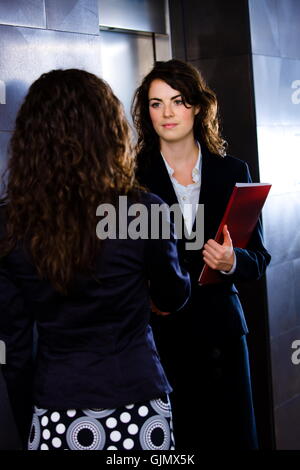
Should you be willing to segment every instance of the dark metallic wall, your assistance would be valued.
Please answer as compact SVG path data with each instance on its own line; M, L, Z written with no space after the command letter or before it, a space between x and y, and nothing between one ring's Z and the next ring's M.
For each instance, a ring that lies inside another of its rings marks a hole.
M300 156L300 2L296 0L249 0L249 5L253 59L253 67L260 171L261 179L272 182L273 186L264 213L266 242L273 256L267 277L272 366L276 443L278 449L300 449L299 429L300 425L300 364L292 363L292 342L300 339Z

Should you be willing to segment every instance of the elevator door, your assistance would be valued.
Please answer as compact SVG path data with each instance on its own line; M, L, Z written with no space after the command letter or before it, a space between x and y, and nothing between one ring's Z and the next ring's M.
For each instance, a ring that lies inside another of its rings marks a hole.
M114 92L123 103L127 117L130 119L130 112L131 104L135 89L140 83L143 77L150 71L153 66L155 59L166 60L170 59L169 39L167 36L124 32L101 31L101 60L102 76L111 86Z

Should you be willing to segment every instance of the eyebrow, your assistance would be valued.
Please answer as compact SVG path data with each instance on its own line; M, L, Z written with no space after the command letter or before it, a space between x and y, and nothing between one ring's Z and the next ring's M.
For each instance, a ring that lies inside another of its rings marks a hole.
M182 96L181 94L178 94L176 95L172 97L171 96L171 100L173 100L179 97L183 97ZM154 100L162 102L163 100L159 98L157 98L153 97L155 98L151 98L150 97L149 102L152 100Z

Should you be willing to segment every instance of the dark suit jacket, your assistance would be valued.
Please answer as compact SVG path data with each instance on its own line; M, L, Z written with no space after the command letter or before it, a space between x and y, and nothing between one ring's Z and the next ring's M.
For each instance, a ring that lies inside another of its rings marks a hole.
M192 296L185 310L189 312L180 318L172 317L160 319L154 318L154 322L160 322L156 337L163 335L168 338L166 346L162 345L161 349L169 349L169 342L176 341L169 332L178 330L182 338L181 343L184 344L183 333L186 327L187 343L187 349L193 342L193 335L196 342L201 338L206 341L209 337L222 338L229 336L239 336L247 332L247 326L234 282L238 281L258 279L263 275L271 257L263 245L261 221L259 221L250 240L246 249L234 248L237 261L236 271L230 276L224 276L224 282L215 285L199 286L197 281L203 266L202 250L194 251L185 249L185 239L178 241L178 249L182 266L189 271L192 283ZM214 238L221 220L231 193L236 182L251 182L250 176L247 164L239 159L228 156L223 158L210 152L201 144L202 154L201 188L199 202L204 205L204 243L210 238ZM146 152L142 153L138 156L138 168L137 175L140 182L170 205L178 201L161 155L158 151L150 154ZM166 332L161 331L165 326Z
M172 391L158 357L151 328L148 324L150 315L150 295L158 307L164 310L179 310L186 302L190 293L190 283L188 274L180 268L177 256L176 242L172 235L170 240L114 239L103 241L101 251L97 259L95 276L78 275L69 296L63 296L56 292L48 281L40 279L34 266L21 244L0 261L0 337L7 345L7 364L2 367L17 422L27 406L30 391L32 368L32 325L36 322L38 334L38 343L34 372L33 403L39 407L57 409L80 408L113 408L130 403L152 399ZM148 207L163 202L154 195L144 194L140 201Z

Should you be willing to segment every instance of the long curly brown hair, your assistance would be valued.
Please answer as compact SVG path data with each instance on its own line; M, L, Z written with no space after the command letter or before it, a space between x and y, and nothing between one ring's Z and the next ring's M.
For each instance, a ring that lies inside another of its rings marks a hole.
M138 133L137 152L145 150L150 153L153 150L159 148L159 138L154 129L151 120L149 112L149 102L148 95L150 86L153 80L159 79L165 82L174 89L180 92L186 105L200 106L200 112L195 116L194 127L194 134L195 138L206 145L211 152L223 156L226 154L226 148L227 144L220 134L217 99L215 93L208 87L199 71L191 64L175 59L164 62L157 62L151 71L145 77L135 93L132 106L132 118Z
M70 69L66 70L54 70L44 74L32 84L18 113L15 128L10 145L7 173L8 178L4 196L1 201L5 208L6 229L1 248L2 253L8 253L20 240L28 248L40 276L49 280L58 291L66 293L75 273L92 269L99 244L96 235L96 207L103 202L116 204L118 195L135 193L134 162L132 155L130 130L124 115L123 108L107 83L94 75L82 70Z

